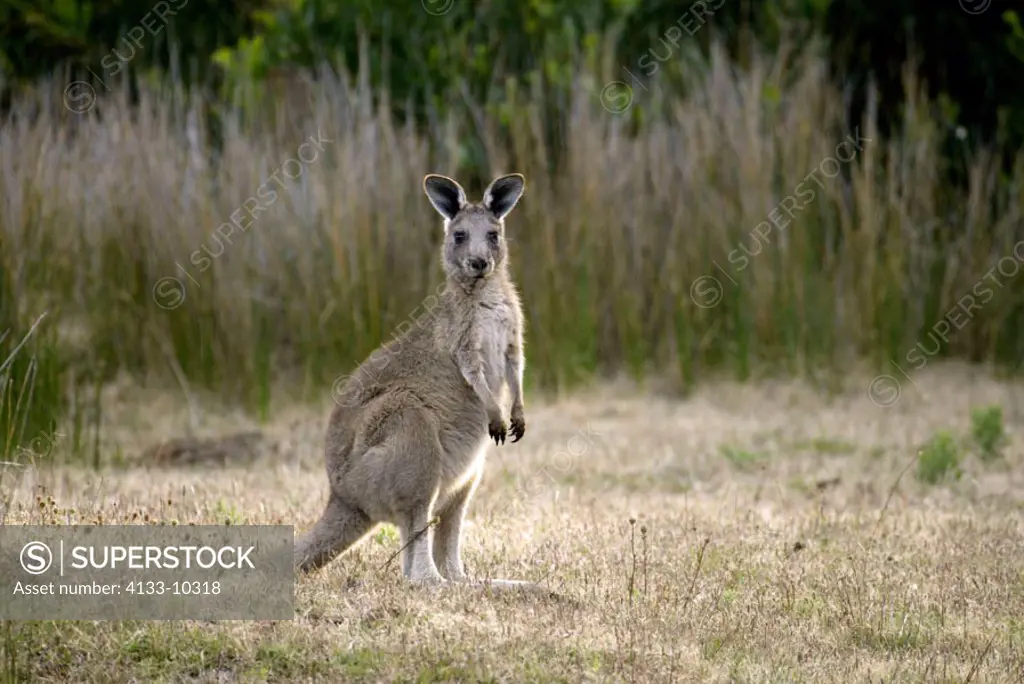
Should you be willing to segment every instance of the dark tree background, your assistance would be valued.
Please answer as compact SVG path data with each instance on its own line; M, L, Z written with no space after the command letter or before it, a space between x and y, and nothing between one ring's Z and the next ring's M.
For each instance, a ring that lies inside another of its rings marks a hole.
M130 72L173 69L177 78L213 90L238 79L264 78L274 67L315 66L325 61L355 69L360 55L360 36L365 37L372 79L389 87L398 113L411 104L417 119L446 106L440 94L455 85L484 96L497 76L542 77L547 87L564 87L573 59L611 48L620 63L628 63L644 52L696 3L664 0L428 0L424 2L375 0L177 0L153 3L130 0L0 0L0 70L9 96L11 87L67 69L80 76L88 68L102 77L102 63L112 63L111 51L134 52ZM963 143L954 136L959 126L972 144L997 144L1008 161L1024 143L1024 37L1022 0L931 0L705 0L716 9L709 28L685 38L705 48L714 35L724 38L736 58L743 61L754 41L771 49L786 37L800 41L815 32L826 37L835 77L849 88L851 121L858 120L871 78L880 92L880 121L885 135L899 122L904 98L902 68L910 55L917 59L930 96L945 104L939 117L947 124L949 173L961 175ZM137 50L125 38L133 28L145 25L160 27L145 36ZM165 28L154 13L167 18Z

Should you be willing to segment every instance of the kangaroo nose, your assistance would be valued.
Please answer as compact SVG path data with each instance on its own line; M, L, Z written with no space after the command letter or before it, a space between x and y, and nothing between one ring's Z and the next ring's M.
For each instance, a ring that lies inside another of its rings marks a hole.
M474 257L469 259L469 266L475 271L479 273L484 271L487 266L487 262L484 258Z

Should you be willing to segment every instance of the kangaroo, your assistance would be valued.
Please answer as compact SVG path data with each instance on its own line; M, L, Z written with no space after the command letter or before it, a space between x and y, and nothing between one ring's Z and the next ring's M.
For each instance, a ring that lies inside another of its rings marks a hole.
M461 561L460 540L465 511L480 481L490 440L497 445L521 440L526 428L522 383L524 370L523 317L520 300L509 275L504 221L525 191L525 178L520 174L503 175L490 182L480 203L469 203L462 187L451 178L431 173L424 178L423 188L431 204L443 218L444 238L441 254L446 281L429 314L377 349L335 392L336 403L326 432L326 467L331 495L319 521L295 546L295 566L301 573L316 570L363 540L380 523L389 522L399 527L403 552L402 573L409 582L429 584L468 581ZM497 580L495 586L528 585L510 580ZM509 422L505 422L503 405L509 409Z

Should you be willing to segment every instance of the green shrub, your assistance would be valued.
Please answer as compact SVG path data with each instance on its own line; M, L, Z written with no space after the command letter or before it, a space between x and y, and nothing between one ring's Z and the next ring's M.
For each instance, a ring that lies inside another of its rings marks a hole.
M1003 420L1002 408L998 405L993 405L972 410L971 419L971 437L978 448L980 457L987 462L1002 457L1001 449L1007 441Z
M959 466L960 456L960 448L954 436L949 431L940 431L922 447L918 461L917 476L920 481L929 484L936 484L948 476L958 480L962 473Z

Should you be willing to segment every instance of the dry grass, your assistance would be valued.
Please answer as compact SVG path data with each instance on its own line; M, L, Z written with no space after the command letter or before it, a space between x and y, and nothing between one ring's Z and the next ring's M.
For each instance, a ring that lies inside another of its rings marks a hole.
M523 443L494 450L468 526L465 553L471 575L537 579L573 601L486 595L457 587L436 593L404 586L396 566L380 569L397 549L396 535L384 527L357 550L297 585L297 618L284 623L44 623L16 626L19 665L40 681L483 681L1021 681L1024 675L1024 577L1020 558L1024 531L1024 453L1018 427L1024 419L1019 386L982 377L972 368L930 366L892 409L872 405L860 377L829 399L797 383L715 384L680 402L618 384L531 407L529 432ZM26 475L8 515L10 522L128 521L138 511L158 521L312 524L326 496L320 460L325 411L296 408L265 428L280 453L253 467L207 471L140 468L93 473L64 468ZM971 406L1003 405L1010 439L1003 465L967 458L964 479L934 488L919 484L909 472L894 486L919 445L939 429L967 432ZM191 418L177 405L121 387L121 406L146 406L108 415L108 432L128 456L143 451L137 433L155 439L176 434ZM209 435L249 427L245 417L208 414L204 429ZM37 492L55 501L42 513L33 501Z

